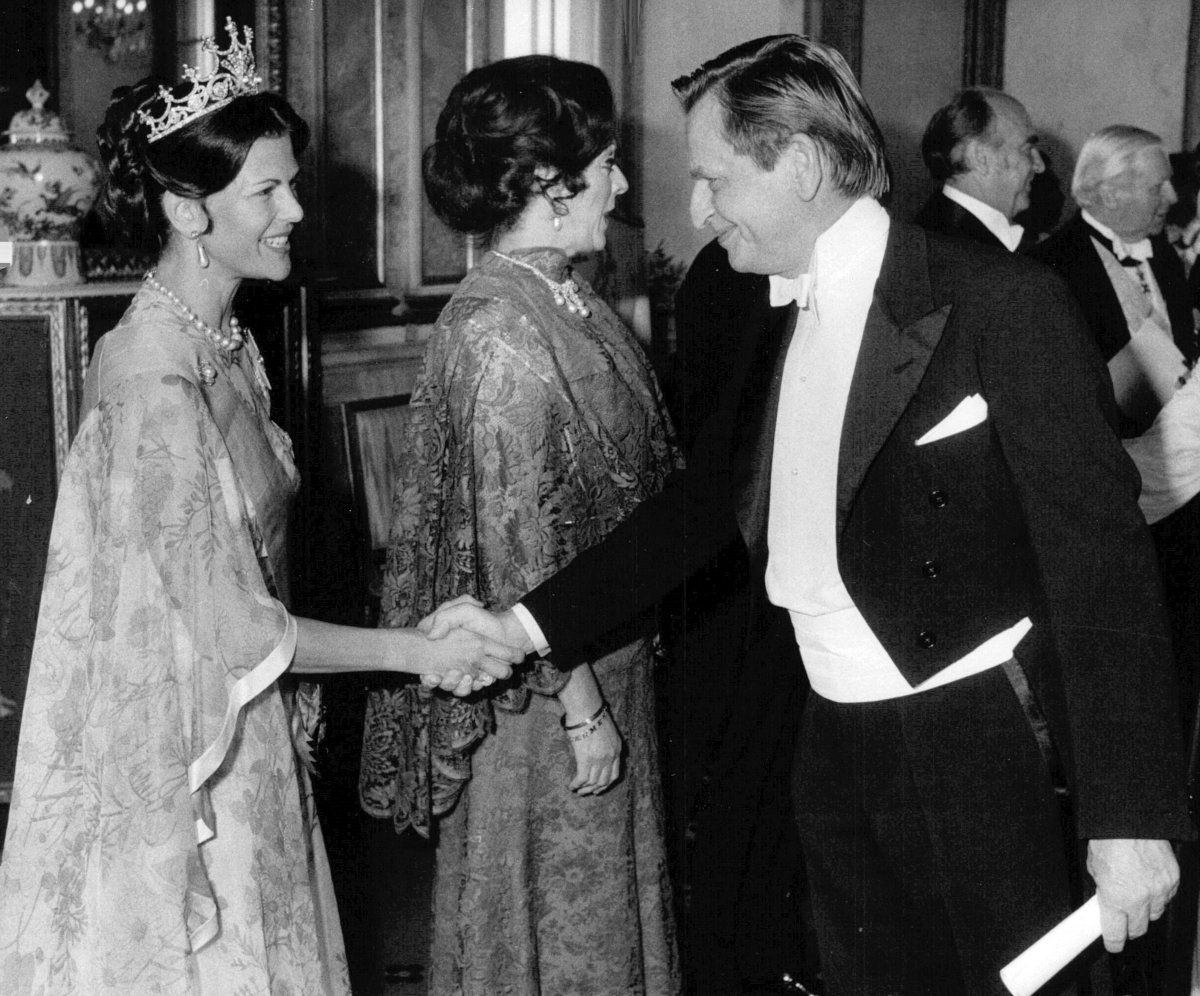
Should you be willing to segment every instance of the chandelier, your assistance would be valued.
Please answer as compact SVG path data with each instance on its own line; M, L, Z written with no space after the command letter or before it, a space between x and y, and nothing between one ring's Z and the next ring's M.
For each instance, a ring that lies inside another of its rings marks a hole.
M127 54L145 51L148 47L149 25L148 0L74 0L71 9L74 16L75 34L83 37L89 47L99 50L110 62L116 62Z

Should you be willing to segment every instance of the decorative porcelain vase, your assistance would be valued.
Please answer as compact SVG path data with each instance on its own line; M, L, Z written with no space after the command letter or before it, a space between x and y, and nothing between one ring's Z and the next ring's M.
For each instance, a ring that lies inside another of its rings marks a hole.
M98 167L92 158L73 145L60 117L43 107L49 95L38 80L25 94L32 108L16 113L7 132L9 143L0 147L0 229L7 230L5 238L13 241L13 259L2 281L8 285L31 286L68 285L82 282L78 236L80 227L97 194L100 180Z

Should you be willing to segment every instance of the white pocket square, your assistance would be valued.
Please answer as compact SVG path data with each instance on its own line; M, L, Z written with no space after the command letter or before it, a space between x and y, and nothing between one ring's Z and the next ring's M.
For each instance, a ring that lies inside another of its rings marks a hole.
M965 398L940 422L917 440L915 445L919 446L934 442L969 429L985 421L987 417L988 407L986 401L978 393Z

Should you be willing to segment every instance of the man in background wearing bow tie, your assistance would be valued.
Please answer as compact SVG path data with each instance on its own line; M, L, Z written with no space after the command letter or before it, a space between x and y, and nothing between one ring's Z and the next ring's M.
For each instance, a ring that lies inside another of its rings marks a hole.
M792 778L825 994L1004 994L998 970L1068 912L1073 897L1053 775L1064 777L1099 898L1105 943L1116 950L1162 915L1179 874L1168 839L1191 836L1169 646L1150 539L1136 503L1138 478L1113 431L1115 413L1102 365L1064 285L1042 266L892 220L878 201L888 184L881 132L840 54L800 36L785 35L739 44L673 84L687 115L692 220L717 235L689 274L691 308L734 344L690 465L604 539L506 611L494 613L463 603L438 610L429 621L433 632L469 624L569 668L597 653L607 634L639 606L650 604L737 535L746 548L753 605L747 639L776 647L780 700L807 677L809 684Z
M1081 148L1072 182L1072 194L1082 210L1033 254L1059 272L1075 294L1110 372L1124 423L1122 435L1137 435L1146 430L1200 353L1189 288L1182 264L1162 232L1167 211L1176 201L1168 155L1157 135L1129 125L1113 125L1092 133Z
M1024 230L1012 220L1029 206L1033 179L1045 169L1029 114L1020 102L999 90L972 88L963 90L932 116L922 140L922 156L933 180L943 182L943 189L931 196L914 220L925 229L951 236L970 239L1016 252Z
M1144 481L1141 504L1150 524L1161 569L1175 655L1183 727L1190 739L1200 692L1200 505L1195 454L1200 435L1200 382L1188 382L1200 351L1191 295L1183 264L1163 233L1165 215L1177 200L1168 156L1158 135L1130 125L1112 125L1091 134L1081 148L1072 182L1072 194L1081 210L1067 225L1033 252L1061 274L1077 298L1111 376L1121 417L1120 431ZM1194 934L1197 883L1189 851L1185 886L1174 910L1185 934ZM1189 783L1195 785L1194 756L1188 770Z

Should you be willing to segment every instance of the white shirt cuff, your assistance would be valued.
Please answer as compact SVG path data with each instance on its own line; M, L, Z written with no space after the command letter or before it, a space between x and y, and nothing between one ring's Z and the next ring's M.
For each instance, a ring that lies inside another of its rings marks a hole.
M522 625L534 646L535 653L540 657L547 657L550 652L550 647L541 628L528 609L518 602L511 606L511 610Z

